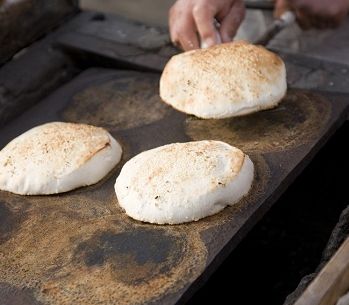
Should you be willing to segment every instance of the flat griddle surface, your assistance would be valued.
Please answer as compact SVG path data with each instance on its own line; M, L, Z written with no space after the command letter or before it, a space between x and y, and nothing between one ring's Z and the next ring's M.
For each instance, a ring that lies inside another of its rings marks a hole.
M121 142L124 150L122 161L108 176L96 185L53 196L20 196L0 191L0 304L33 304L175 304L185 300L237 244L254 224L258 221L288 186L330 135L345 120L348 104L343 97L335 96L322 97L317 94L300 91L290 91L280 106L274 109L238 118L219 120L201 120L178 112L161 102L158 96L158 74L98 69L90 69L21 116L0 131L0 147L4 146L9 140L30 128L42 123L56 120L88 123L107 128L112 135ZM169 143L202 139L217 139L238 146L249 154L255 165L256 173L252 191L239 203L215 215L196 222L181 225L167 226L145 224L128 218L118 206L113 187L116 178L124 163L139 152Z

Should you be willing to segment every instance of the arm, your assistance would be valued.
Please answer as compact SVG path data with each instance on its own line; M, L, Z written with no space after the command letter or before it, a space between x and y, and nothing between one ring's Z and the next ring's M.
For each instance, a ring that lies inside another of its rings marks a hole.
M344 20L348 13L349 9L349 0L276 0L275 15L278 16L287 8L293 10L296 14L299 25L304 29L308 29L313 27L321 29L328 28L332 28L338 26Z

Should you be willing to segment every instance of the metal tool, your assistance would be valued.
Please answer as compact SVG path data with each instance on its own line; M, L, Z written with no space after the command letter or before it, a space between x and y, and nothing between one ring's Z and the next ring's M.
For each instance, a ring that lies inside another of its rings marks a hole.
M295 14L291 11L285 11L280 17L280 18L274 20L272 24L270 25L264 35L256 40L254 44L264 45L265 46L281 31L295 22L296 18Z
M271 40L282 30L287 27L291 25L295 22L296 18L295 14L291 11L287 10L280 17L280 18L275 19L272 24L271 24L263 35L254 42L254 44L257 44L266 46L269 42ZM220 26L219 22L215 19L214 21L214 25L216 29L217 43L221 43L222 41L218 30ZM202 48L207 48L207 45L202 40L200 46Z

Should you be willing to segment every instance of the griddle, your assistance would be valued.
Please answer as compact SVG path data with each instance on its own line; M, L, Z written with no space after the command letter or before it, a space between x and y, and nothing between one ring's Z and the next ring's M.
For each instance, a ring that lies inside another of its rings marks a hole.
M17 118L0 130L0 148L17 135L36 125L55 120L87 123L105 127L123 146L122 162L104 179L98 184L58 195L48 196L22 196L0 191L0 305L10 301L17 304L183 304L200 286L254 225L266 212L296 177L330 136L344 121L347 115L349 102L346 95L335 94L313 93L301 90L290 90L279 107L243 117L220 120L203 120L178 112L161 102L158 93L159 74L151 73L91 68L86 71ZM127 217L118 205L113 186L123 164L139 152L169 143L203 139L221 140L239 147L249 154L255 165L256 170L254 183L250 194L240 202L213 216L191 223L171 226L145 224Z

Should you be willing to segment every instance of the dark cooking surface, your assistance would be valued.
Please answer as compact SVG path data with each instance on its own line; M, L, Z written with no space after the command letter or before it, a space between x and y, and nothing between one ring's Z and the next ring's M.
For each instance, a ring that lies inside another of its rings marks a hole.
M122 143L124 151L122 162L102 181L96 185L56 196L43 196L23 197L0 191L0 304L174 304L186 298L198 285L193 285L194 281L208 275L277 199L333 131L344 121L348 104L340 97L322 98L315 94L292 90L278 108L244 117L217 121L211 120L203 121L177 112L159 101L158 92L158 75L154 74L96 69L90 69L20 117L0 130L0 148L11 139L31 127L48 121L59 120L89 123L105 127ZM171 142L204 139L220 139L238 146L248 152L255 164L256 176L251 194L239 203L214 216L190 224L171 226L159 226L140 223L129 218L118 208L113 186L116 177L125 161L141 151Z

